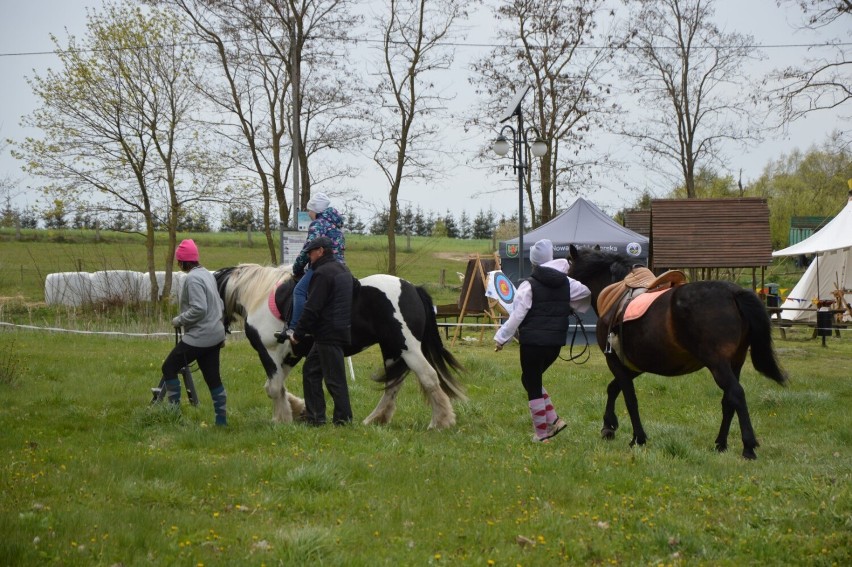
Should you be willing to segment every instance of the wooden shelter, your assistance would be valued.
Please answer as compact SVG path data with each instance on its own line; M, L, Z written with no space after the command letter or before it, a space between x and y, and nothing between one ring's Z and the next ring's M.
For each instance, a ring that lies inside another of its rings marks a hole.
M757 287L756 270L760 268L760 288L764 287L765 269L772 263L772 252L768 205L765 198L730 198L726 199L679 199L651 200L651 251L650 264L656 273L669 269L680 269L687 272L691 280L708 279L720 279L720 269L752 268L753 287Z

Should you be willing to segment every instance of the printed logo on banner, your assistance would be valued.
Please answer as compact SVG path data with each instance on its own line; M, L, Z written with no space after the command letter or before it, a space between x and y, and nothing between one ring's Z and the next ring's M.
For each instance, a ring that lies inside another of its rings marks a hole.
M632 242L626 245L626 251L629 255L634 256L639 256L642 252L642 245L636 242Z
M507 257L513 258L518 256L519 250L519 245L517 244L507 244L506 249L506 250Z

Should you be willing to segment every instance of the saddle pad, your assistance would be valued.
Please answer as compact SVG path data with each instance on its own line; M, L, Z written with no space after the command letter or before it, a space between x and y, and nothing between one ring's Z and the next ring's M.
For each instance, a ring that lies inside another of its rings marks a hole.
M665 291L669 291L671 288L658 291L642 293L629 302L624 315L623 320L624 322L637 319L644 315L647 310L654 301L660 298Z
M270 293L268 299L268 307L273 316L282 321L282 315L276 304L275 297L277 286Z

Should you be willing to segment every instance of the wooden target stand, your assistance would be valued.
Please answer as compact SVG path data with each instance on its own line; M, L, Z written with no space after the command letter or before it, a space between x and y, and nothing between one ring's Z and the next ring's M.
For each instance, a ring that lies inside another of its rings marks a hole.
M497 301L484 295L487 288L487 272L501 269L499 258L495 255L494 259L484 259L478 254L469 257L463 285L462 300L456 328L450 345L454 347L456 342L460 335L465 316L469 313L484 317L493 323L498 323L501 316L498 312L502 312ZM481 327L479 340L483 341L485 327ZM488 270L483 261L488 264Z

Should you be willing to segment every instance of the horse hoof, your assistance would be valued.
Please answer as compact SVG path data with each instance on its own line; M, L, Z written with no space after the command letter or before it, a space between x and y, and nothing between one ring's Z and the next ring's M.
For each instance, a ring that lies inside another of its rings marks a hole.
M601 431L601 437L604 439L609 440L613 440L615 437L615 429L608 427L604 427Z
M757 456L754 450L752 449L744 449L742 455L746 460L756 460Z

